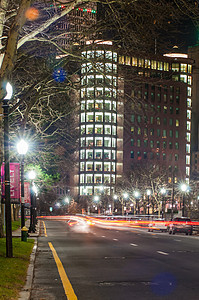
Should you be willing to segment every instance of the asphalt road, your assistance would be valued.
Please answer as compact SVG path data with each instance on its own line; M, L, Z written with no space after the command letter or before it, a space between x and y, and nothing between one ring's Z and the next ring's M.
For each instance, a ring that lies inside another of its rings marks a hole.
M45 220L42 226L44 226L43 234L39 237L38 244L38 249L36 257L34 278L31 296L31 300L38 300L65 299L72 300L76 299L81 300L143 300L154 300L158 299L181 300L199 300L199 237L187 236L182 234L170 235L167 233L150 233L145 229L124 229L124 230L100 228L92 226L90 232L74 232L70 230L64 221L53 221ZM63 284L60 277L63 272L59 273L55 257L53 256L52 247L60 260L59 266L62 266L77 298L72 295L66 296L66 290L64 290L64 284L68 281L62 276ZM49 241L52 246L50 249Z

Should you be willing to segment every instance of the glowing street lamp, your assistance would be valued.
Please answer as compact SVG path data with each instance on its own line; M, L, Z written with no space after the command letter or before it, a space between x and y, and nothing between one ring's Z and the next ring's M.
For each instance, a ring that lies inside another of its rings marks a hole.
M182 183L184 184L181 184L180 188L181 188L182 193L183 192L182 196L183 194L182 198L183 196L183 200L182 215L184 218L185 214L185 194L188 190L188 185L186 183Z
M140 192L139 191L135 191L134 194L134 195L136 199L136 214L140 213L139 212L139 202Z
M165 210L165 205L166 205L165 201L166 189L165 188L161 188L160 192L162 196L162 218L164 218Z
M25 216L24 199L24 155L27 153L28 149L28 144L25 140L21 139L17 144L17 150L18 152L21 156L21 227L22 229L25 225Z
M150 200L151 190L149 189L147 189L147 193L148 203L148 221L149 219L149 210Z

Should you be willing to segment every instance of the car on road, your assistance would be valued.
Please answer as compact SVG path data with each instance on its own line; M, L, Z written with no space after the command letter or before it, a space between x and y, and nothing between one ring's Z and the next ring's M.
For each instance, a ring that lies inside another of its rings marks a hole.
M168 226L168 230L169 234L181 233L185 233L187 235L192 235L193 229L193 227L191 223L191 219L186 217L176 217L178 218L174 218L174 219Z
M67 221L68 228L72 231L82 233L88 233L90 230L90 226L94 224L90 221L90 220L78 218L76 218L72 219L74 218L71 219Z
M154 219L156 220L152 220L148 225L148 232L159 231L163 232L167 232L167 225L169 224L162 219Z

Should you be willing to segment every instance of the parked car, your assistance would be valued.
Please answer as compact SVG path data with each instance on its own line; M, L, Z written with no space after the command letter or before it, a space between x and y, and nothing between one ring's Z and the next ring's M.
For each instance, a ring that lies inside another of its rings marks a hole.
M192 226L190 218L184 217L176 217L178 218L174 218L174 219L168 226L168 230L169 234L181 233L185 233L187 235L192 235L193 230L193 226Z
M152 220L148 225L149 228L148 229L149 232L153 232L154 230L156 231L167 232L167 224L169 224L162 219L154 219L156 220Z

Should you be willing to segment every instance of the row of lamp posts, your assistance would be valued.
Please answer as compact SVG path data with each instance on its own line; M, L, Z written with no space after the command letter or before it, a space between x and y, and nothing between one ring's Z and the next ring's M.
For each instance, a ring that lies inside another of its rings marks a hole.
M6 95L3 100L3 104L2 106L3 110L4 142L4 177L5 177L4 181L5 185L5 216L6 238L6 257L10 258L13 257L12 234L12 229L11 208L10 185L10 168L9 145L9 101L11 100L13 93L13 89L11 84L8 81L5 88L6 90ZM24 156L28 149L27 143L23 140L17 145L18 152L21 156L21 228L25 227L24 191ZM31 196L31 209L32 209L29 232L35 232L36 218L36 199L34 194L33 196L33 186L32 184L31 189L32 198Z
M187 193L189 189L188 185L184 183L182 185L181 183L180 189L182 192L182 215L184 218L185 214L185 193ZM164 187L160 189L160 193L162 197L162 206L161 213L163 219L165 216L165 212L166 202L165 198L167 191ZM121 199L122 209L122 215L124 215L124 213L126 210L126 202L129 196L127 192L124 192L122 195ZM147 210L148 220L150 217L150 202L151 190L149 189L148 188L146 192L147 196ZM134 190L134 195L136 203L136 208L135 206L136 214L138 214L139 210L139 201L140 193L137 189L135 192ZM95 196L94 199L95 203L99 201L99 196ZM117 200L119 196L115 195L113 197L114 200Z

